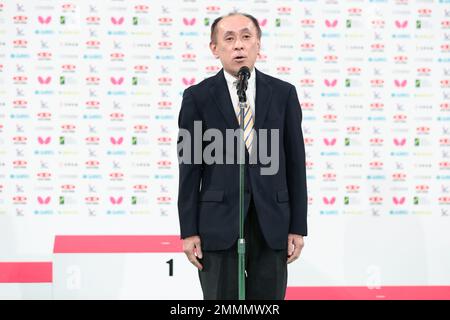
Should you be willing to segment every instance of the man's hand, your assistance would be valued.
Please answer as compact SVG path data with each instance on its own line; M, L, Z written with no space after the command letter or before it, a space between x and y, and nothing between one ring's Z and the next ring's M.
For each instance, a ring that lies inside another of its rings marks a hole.
M189 261L200 270L204 269L203 268L203 267L200 263L197 258L201 259L202 257L201 245L201 241L199 236L189 236L191 237L184 238L183 241L183 250L185 254L186 254Z
M299 257L304 244L303 236L295 234L289 234L288 237L288 245L287 249L288 257L287 262L288 264L294 261Z

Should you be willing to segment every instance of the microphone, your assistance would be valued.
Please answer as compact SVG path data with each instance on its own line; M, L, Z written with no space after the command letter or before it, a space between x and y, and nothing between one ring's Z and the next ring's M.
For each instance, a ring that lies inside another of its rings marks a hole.
M250 77L250 69L246 66L242 66L238 72L238 77L237 92L239 99L240 102L244 102L246 101L246 97L245 92L247 89L248 84L248 80Z

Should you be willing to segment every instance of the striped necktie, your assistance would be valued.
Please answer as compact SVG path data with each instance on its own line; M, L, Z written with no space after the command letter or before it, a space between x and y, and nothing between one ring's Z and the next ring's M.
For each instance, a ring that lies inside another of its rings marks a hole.
M248 101L246 102L246 106L244 109L244 138L245 144L249 153L251 153L253 139L254 133L254 118L252 109ZM239 102L236 108L235 107L235 112L238 120L239 126L240 124L240 113ZM233 82L234 89L235 88L236 88L238 81L239 80L237 80Z
M247 100L247 105L244 109L244 136L245 144L249 153L251 152L252 145L254 133L254 118L252 109ZM240 112L239 103L237 107L235 111L240 126Z

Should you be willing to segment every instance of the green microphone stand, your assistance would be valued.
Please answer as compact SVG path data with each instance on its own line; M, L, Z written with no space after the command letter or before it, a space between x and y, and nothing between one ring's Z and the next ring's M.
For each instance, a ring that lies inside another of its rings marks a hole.
M240 127L242 135L242 139L239 139L239 189L239 237L237 246L238 254L238 278L239 300L245 300L245 261L246 245L244 235L245 200L244 197L245 161L244 120L245 108L247 107L245 90L247 89L247 82L245 78L238 87L239 106L240 112L239 116L240 118Z

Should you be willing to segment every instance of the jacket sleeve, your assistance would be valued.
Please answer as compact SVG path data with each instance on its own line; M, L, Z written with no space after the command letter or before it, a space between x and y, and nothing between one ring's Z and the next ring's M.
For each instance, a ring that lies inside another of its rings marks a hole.
M198 164L194 164L194 155L195 149L201 141L202 137L195 137L194 132L194 123L202 120L195 104L192 94L189 88L184 91L178 122L179 129L177 143L177 151L179 166L178 210L180 227L180 235L182 239L194 235L198 235L198 202L202 171L202 163ZM200 139L195 145L194 138Z
M308 202L305 157L305 150L303 136L301 127L302 117L302 113L301 108L295 87L292 86L289 93L288 102L286 113L284 139L286 158L286 171L291 213L289 231L289 233L297 234L307 236L307 208Z

